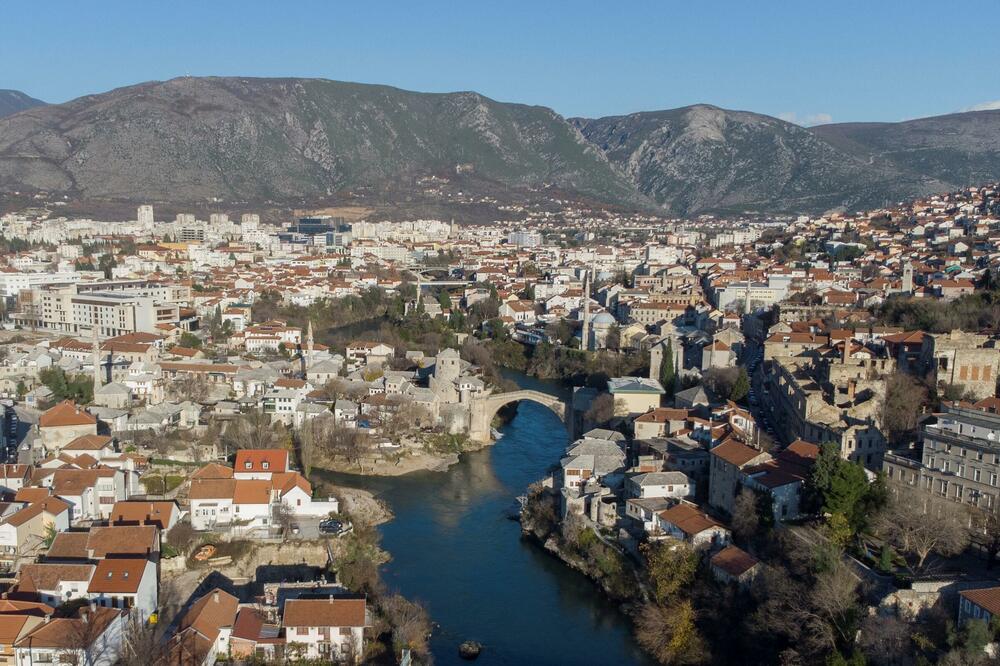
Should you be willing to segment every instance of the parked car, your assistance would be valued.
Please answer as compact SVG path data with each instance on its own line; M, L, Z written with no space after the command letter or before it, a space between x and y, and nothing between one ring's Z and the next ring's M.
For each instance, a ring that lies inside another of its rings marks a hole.
M332 535L337 536L349 533L353 528L350 522L346 522L334 519L330 519L320 522L319 527L320 534Z

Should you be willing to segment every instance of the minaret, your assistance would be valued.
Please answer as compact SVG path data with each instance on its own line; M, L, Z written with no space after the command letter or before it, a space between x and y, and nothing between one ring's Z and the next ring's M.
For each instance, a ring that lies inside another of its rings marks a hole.
M585 351L589 351L589 340L590 318L589 310L590 292L590 271L588 269L584 276L583 299L583 321L581 343L581 349Z
M103 384L101 376L101 362L100 349L97 326L95 325L92 330L93 332L92 351L93 373L93 385L94 397Z
M314 343L313 326L311 321L309 319L307 331L307 350L306 365L307 369L311 365L314 353Z
M748 274L745 295L744 311L744 315L751 315L751 299L750 295L751 291L751 280Z

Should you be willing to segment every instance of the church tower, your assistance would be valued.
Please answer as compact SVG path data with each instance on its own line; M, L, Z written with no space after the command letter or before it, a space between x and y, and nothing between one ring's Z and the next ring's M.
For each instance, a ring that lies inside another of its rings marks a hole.
M913 293L913 267L911 262L907 261L904 265L903 270L902 289L903 293L908 295Z

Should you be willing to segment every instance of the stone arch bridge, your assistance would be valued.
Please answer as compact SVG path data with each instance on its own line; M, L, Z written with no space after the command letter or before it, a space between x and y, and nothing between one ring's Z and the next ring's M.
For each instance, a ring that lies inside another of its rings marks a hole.
M554 395L533 390L518 390L510 392L495 394L480 398L475 398L471 401L469 438L474 441L487 442L491 437L491 424L499 409L508 404L524 400L532 401L547 407L563 420L571 440L574 436L574 415L571 407L566 401Z

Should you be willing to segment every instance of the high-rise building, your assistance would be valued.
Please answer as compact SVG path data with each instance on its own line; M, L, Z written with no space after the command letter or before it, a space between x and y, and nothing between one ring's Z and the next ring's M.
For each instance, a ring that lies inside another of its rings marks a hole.
M154 225L154 213L152 205L142 205L138 207L137 214L137 220L139 225L151 229Z
M542 237L540 233L528 231L515 231L508 234L508 243L514 245L521 247L534 247L542 244Z

